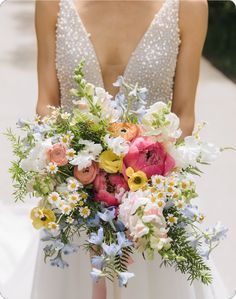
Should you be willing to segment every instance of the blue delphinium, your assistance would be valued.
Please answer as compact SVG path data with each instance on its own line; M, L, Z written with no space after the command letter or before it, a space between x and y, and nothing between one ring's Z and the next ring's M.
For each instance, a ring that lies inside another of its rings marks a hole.
M104 256L94 256L91 258L91 262L92 266L100 270L106 265L106 262Z
M114 243L113 243L109 245L108 245L104 243L103 242L102 247L103 249L106 254L110 257L115 257L118 253L119 255L122 254L120 245L118 245Z
M103 213L99 212L97 212L98 215L103 221L108 222L112 221L115 217L115 208L111 208L113 209L105 209Z
M93 282L98 283L99 280L104 276L105 276L102 272L101 270L94 268L93 269L90 273L91 277L93 281Z
M119 284L120 287L125 286L126 286L129 279L135 276L133 273L127 272L119 272L118 276Z
M52 259L50 259L51 265L54 266L58 267L62 269L64 269L64 268L69 266L69 264L65 261L63 260L60 254L58 254L58 256Z
M122 248L130 246L134 243L133 242L126 238L125 233L123 232L119 232L118 231L117 236L118 245Z
M79 247L78 245L72 244L66 244L61 250L61 252L65 254L66 255L73 253L78 251Z
M87 240L91 243L97 245L101 245L103 241L104 235L104 234L102 226L101 229L100 227L97 233L93 232L90 234L90 238Z

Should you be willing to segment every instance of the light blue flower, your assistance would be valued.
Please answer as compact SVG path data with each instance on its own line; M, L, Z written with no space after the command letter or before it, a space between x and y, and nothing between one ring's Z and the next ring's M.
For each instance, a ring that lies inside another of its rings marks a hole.
M90 238L87 240L91 243L97 245L101 245L103 241L104 233L103 234L103 229L102 227L100 228L99 229L97 233L93 232L90 234Z
M98 215L97 214L93 217L95 218L89 218L87 221L87 225L90 227L98 227L100 223L100 219Z
M210 248L207 246L200 246L202 247L198 248L198 251L199 255L207 259L209 259L210 252Z
M125 225L120 220L116 220L115 222L114 220L114 226L115 224L116 231L121 232L125 231Z
M62 259L60 255L59 254L56 258L50 259L51 265L54 266L58 267L62 269L64 269L64 268L69 266L69 264L65 261Z
M108 245L104 243L103 242L102 247L103 249L106 254L111 257L115 257L118 253L120 256L121 252L121 247L118 245L113 243L110 245Z
M197 206L195 205L190 205L192 204L188 205L182 210L182 214L186 217L192 220L196 218L195 217L199 215L199 211Z
M91 258L91 262L92 266L100 270L105 266L106 262L103 256L94 256Z
M127 272L119 272L118 276L119 284L120 287L128 285L127 284L129 279L135 276L133 273Z
M207 234L210 235L211 239L210 241L206 238L206 243L208 243L211 241L214 242L219 242L221 240L225 239L227 235L228 229L228 228L224 226L219 222L218 221L214 228L209 229L209 227L206 231Z
M130 246L134 243L133 242L126 238L125 233L123 232L118 232L117 235L117 240L120 247L122 248Z
M113 209L106 209L103 213L99 212L97 212L98 215L103 221L108 222L112 221L115 217L115 208L111 208Z
M147 98L148 94L148 92L147 88L143 87L144 88L140 88L138 91L138 95L141 100L145 102Z
M78 251L79 247L78 245L72 244L67 244L60 250L66 255L67 255Z
M98 283L99 281L104 275L101 270L95 268L94 267L90 273L91 277L93 281L93 282Z
M117 87L121 87L124 81L124 80L123 76L118 76L116 80L113 84L113 86Z

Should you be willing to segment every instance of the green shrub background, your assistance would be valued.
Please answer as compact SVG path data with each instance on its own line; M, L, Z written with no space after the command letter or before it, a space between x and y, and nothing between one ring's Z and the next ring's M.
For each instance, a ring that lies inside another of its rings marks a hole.
M218 0L214 1L210 0L212 1L208 1L209 9L209 19L208 32L205 44L203 51L203 55L214 65L229 77L236 82L236 9L232 1L220 1Z

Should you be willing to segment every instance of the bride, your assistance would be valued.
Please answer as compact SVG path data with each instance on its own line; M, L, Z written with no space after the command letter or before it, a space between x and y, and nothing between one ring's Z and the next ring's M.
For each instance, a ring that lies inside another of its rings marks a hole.
M63 105L70 111L72 99L69 95L69 91L73 86L73 69L83 57L86 61L84 72L86 80L98 86L104 87L113 97L119 90L111 84L116 81L118 75L123 75L126 80L132 82L138 82L149 89L148 106L157 101L166 101L172 100L172 109L180 118L183 137L191 134L194 126L194 103L199 74L199 67L201 54L207 30L208 13L207 0L118 1L103 1L95 0L79 1L74 0L48 1L37 0L36 5L35 21L38 49L38 94L37 113L43 116L49 113L48 105L58 106ZM143 261L141 256L135 256L130 270L135 272L136 276L130 283L127 289L121 291L114 285L113 294L114 298L159 299L227 299L220 281L215 271L213 285L206 287L197 282L190 286L185 277L171 269L158 268L160 260L156 256L156 263L149 263ZM38 256L31 298L36 299L74 299L78 298L85 299L91 298L96 299L113 298L110 289L111 285L103 280L91 288L89 274L90 269L89 258L82 252L69 257L70 268L65 270L56 269L44 264L42 251L40 246Z

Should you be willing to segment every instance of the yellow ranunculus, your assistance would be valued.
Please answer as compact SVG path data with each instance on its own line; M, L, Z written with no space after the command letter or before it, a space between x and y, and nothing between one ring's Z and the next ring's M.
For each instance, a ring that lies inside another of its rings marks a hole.
M43 228L47 228L49 223L51 222L55 222L56 218L56 217L53 211L49 209L37 207L36 207L32 209L31 214L30 216L33 222L32 223L33 227L37 229Z
M116 173L122 171L123 159L114 153L110 150L106 150L100 155L99 160L99 167L108 173Z
M126 170L126 175L129 177L128 182L129 187L132 192L137 191L137 190L142 188L147 182L148 180L146 175L143 171L139 171L135 172L134 171L131 167L128 167Z

